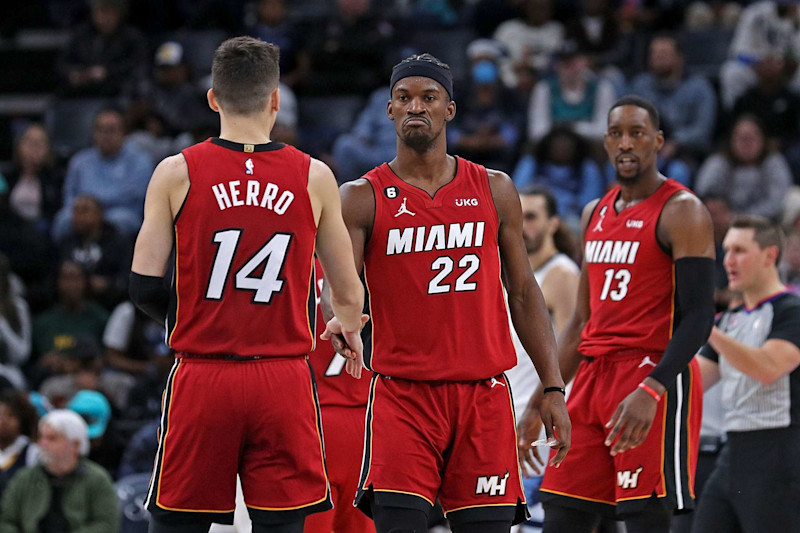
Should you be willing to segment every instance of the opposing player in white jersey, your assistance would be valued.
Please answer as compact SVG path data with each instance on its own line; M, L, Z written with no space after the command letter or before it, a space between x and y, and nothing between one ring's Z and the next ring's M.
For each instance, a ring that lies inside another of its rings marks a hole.
M560 332L573 314L580 271L579 267L571 257L574 252L574 240L567 226L560 219L556 200L549 188L532 186L519 191L523 217L523 235L530 265L534 272L534 276L542 291L556 334ZM512 387L515 414L519 418L539 382L538 375L512 326L512 337L517 354L517 365L505 373ZM538 488L541 481L541 472L525 478L523 482L532 519L520 527L524 533L539 531L544 517L541 505L538 501Z

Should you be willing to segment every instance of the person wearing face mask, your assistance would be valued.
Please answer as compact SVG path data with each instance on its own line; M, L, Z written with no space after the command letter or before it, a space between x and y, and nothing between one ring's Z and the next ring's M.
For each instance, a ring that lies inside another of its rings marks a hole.
M495 41L487 39L478 39L470 44L467 49L467 55L471 62L470 77L471 87L453 125L448 131L448 142L456 154L481 164L509 172L515 155L520 133L522 127L516 93L504 87L500 79L500 72L498 63L505 53L502 46Z

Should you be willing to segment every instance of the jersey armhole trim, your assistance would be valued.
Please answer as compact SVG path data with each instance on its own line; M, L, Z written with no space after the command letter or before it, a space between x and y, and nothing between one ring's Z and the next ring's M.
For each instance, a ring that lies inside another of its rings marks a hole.
M658 234L658 230L663 213L664 209L669 201L676 195L681 192L688 189L681 188L677 188L665 199L662 205L657 218L654 227L654 238L660 250L674 261L671 249L667 248L660 240Z
M192 188L191 171L191 164L189 159L182 150L180 153L183 157L187 165L187 178L189 182L189 186L187 190L183 200L173 220L173 226L176 226L186 204L187 200Z

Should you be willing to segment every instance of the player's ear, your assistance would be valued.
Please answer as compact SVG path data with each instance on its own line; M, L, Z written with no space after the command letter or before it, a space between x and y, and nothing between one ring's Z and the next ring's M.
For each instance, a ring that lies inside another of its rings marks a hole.
M387 107L386 112L387 116L390 120L394 120L393 112L392 107L392 102L390 99L387 103Z
M449 122L455 117L456 113L456 105L455 101L451 99L448 103L445 118L446 122Z
M278 86L270 93L270 110L276 113L280 110L280 90Z
M665 138L663 130L658 130L657 134L656 135L656 151L661 151L659 150L663 147L665 140Z
M220 110L213 88L209 88L207 92L207 99L209 107L215 112L219 113Z

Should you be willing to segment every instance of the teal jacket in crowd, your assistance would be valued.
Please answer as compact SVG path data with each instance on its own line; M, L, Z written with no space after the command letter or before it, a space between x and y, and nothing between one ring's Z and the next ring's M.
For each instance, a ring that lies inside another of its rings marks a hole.
M76 471L69 475L64 489L63 498L64 514L71 526L70 533L117 533L120 528L119 504L114 486L109 475L102 467L87 459L82 459ZM40 464L21 470L9 483L4 491L0 505L0 533L37 533L39 522L46 514L50 506L51 492L47 475Z

